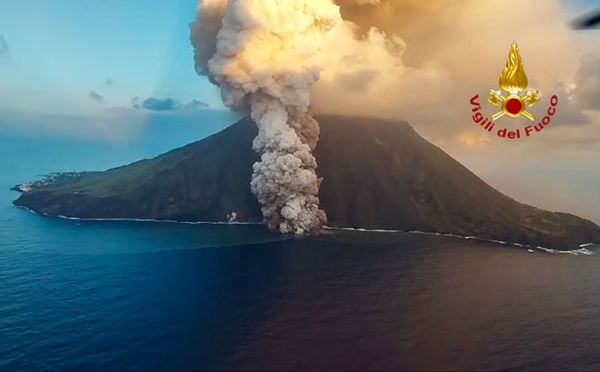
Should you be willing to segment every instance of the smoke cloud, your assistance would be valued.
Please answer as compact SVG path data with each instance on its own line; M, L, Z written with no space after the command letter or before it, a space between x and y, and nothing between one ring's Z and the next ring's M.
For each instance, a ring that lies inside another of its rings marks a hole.
M253 149L261 155L261 160L253 166L251 189L261 205L263 216L270 228L286 233L300 234L317 232L326 222L325 213L319 207L318 191L321 180L316 175L317 162L312 154L319 135L319 125L308 113L311 88L319 78L322 67L322 49L327 37L341 22L340 8L328 0L200 0L195 23L191 23L191 42L195 49L196 72L207 76L220 87L224 103L233 110L249 113L257 124L259 132L253 143Z
M580 58L589 48L569 27L570 17L558 1L528 2L509 0L498 2L471 0L458 1L440 0L382 0L376 1L334 0L340 7L344 22L343 27L338 27L326 43L327 58L321 78L312 89L313 112L399 119L407 120L424 136L447 150L450 143L460 145L466 135L481 136L480 128L470 127L469 111L464 109L466 101L476 94L486 94L491 89L498 89L498 78L506 63L507 54L513 41L518 43L529 80L529 89L539 89L544 103L562 88L571 86ZM578 123L590 122L582 117L581 109L562 100L561 114L568 118L576 118ZM589 73L579 73L586 76L586 83L580 87L589 87L592 80ZM560 122L567 126L575 126L575 122ZM543 112L543 104L535 107Z
M220 86L224 102L235 111L250 112L261 129L253 147L262 154L261 162L256 164L251 187L261 202L266 221L273 227L289 231L305 225L282 218L283 208L290 195L303 195L301 205L310 205L306 210L318 210L316 164L310 151L318 138L318 124L306 114L310 95L310 112L399 119L409 121L419 133L451 153L475 154L479 157L483 148L493 156L504 155L506 146L515 146L500 140L472 125L467 101L476 94L485 95L491 89L498 89L498 79L506 63L507 54L513 41L518 43L529 81L528 89L539 89L542 102L533 108L532 114L541 115L552 93L560 98L560 109L546 133L519 145L524 154L547 151L548 145L565 147L583 143L587 146L600 142L600 138L592 134L600 123L598 105L597 55L589 55L579 60L591 47L569 28L570 17L558 0L539 2L515 0L496 2L473 0L456 1L442 0L332 0L311 1L205 0L200 3L195 21L191 26L191 39L195 49L195 69ZM326 21L318 21L317 6L324 11ZM308 169L305 181L294 175ZM310 212L308 220L318 221L317 212Z

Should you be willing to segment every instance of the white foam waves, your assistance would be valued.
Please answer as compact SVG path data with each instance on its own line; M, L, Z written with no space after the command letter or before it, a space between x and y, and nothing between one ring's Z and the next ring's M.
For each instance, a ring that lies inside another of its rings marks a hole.
M512 243L500 240L479 238L472 236L463 236L455 234L432 232L405 230L377 229L351 228L331 227L327 227L327 229L334 230L343 230L350 231L369 232L392 233L405 233L429 235L444 236L458 238L468 240L474 240L504 245L509 245L523 248L527 248L531 252L531 248L543 251L548 253L557 254L584 255L591 255L594 253L586 248L598 245L594 243L587 243L579 245L579 249L569 250L557 250L539 246L533 246L517 243Z
M255 222L246 222L232 221L228 222L208 221L181 221L161 219L152 219L130 218L85 218L56 215L35 211L23 206L15 206L18 208L26 210L34 214L40 215L53 218L57 218L66 220L81 221L95 221L118 222L140 222L163 223L170 223L194 225L263 225L263 223Z
M463 236L455 234L406 230L378 229L352 228L336 227L324 227L328 230L337 230L361 232L394 233L404 233L430 235L451 237L469 240L474 240L504 245L514 246L528 249L529 252L533 252L532 249L540 250L548 253L555 254L586 255L591 255L594 253L586 248L598 245L594 243L587 243L579 245L579 249L562 251L539 246L533 246L517 243L511 243L504 241L492 239L487 239L470 236ZM133 222L168 223L196 225L263 225L263 223L257 222L241 222L237 221L223 222L217 222L199 221L195 222L170 220L147 219L131 218L83 218L49 214L35 211L23 206L15 206L18 208L23 209L35 214L50 217L58 218L67 220L82 221Z

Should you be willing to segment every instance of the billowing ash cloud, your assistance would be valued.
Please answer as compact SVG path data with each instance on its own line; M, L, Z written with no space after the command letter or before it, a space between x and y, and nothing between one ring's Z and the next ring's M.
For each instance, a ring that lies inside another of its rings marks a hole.
M484 94L497 85L498 77L506 63L507 53L514 39L518 43L528 76L530 88L539 90L546 103L552 94L560 95L556 87L557 82L569 88L580 57L588 48L578 36L567 27L570 18L559 1L529 2L506 0L499 2L472 0L451 1L447 0L383 0L375 1L353 0L334 0L340 7L344 22L326 42L326 67L311 91L312 111L318 113L339 114L408 120L420 134L448 150L448 144L462 144L464 136L482 136L480 128L466 125L470 121L469 112L463 109L465 97L472 97L475 93ZM553 129L562 124L574 129L589 123L588 114L564 98L561 102L560 120L553 120ZM579 92L590 91L593 79L590 73L584 73L586 81ZM498 141L486 134L493 146L506 146ZM534 115L542 114L544 107L540 104L534 108ZM507 31L498 35L498 26ZM590 108L593 103L588 100L585 105ZM519 12L505 11L519 8ZM566 49L568 53L555 53Z
M326 222L325 213L319 207L318 191L321 180L316 175L317 162L311 152L317 144L319 125L308 113L311 86L319 79L321 68L318 61L325 36L341 21L340 9L329 0L290 0L279 2L264 0L205 0L200 2L195 23L191 23L191 41L195 49L195 63L198 73L209 76L213 82L219 85L224 103L235 111L248 112L257 124L259 132L253 143L253 149L261 154L261 160L253 166L251 189L261 205L264 219L272 229L299 234L317 232Z
M191 33L190 38L194 48L195 68L198 74L207 76L211 78L208 69L208 61L216 54L217 36L222 25L222 20L227 4L227 0L201 0L199 4L196 16L196 21L190 24ZM216 84L214 80L210 80Z

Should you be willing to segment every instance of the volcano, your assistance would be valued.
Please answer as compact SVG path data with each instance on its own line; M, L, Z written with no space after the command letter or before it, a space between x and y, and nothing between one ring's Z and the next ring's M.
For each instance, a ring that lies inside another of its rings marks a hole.
M494 189L447 154L421 137L405 122L337 116L316 116L322 128L320 138L314 153L319 165L318 173L323 179L319 196L330 227L342 227L447 233L564 250L577 248L584 243L600 243L600 228L592 222L570 214L551 212L520 203ZM49 215L85 218L112 218L218 222L227 222L234 216L238 222L262 222L259 205L249 186L253 165L259 158L251 147L258 130L253 120L245 118L216 134L159 156L102 172L86 172L18 188L23 193L13 204Z

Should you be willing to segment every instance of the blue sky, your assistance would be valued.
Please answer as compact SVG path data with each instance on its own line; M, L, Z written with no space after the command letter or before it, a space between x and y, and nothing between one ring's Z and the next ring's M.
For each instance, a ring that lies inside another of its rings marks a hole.
M171 97L186 103L194 99L208 103L212 107L222 107L217 90L196 74L193 67L192 48L189 42L189 24L194 18L198 0L175 1L171 0L43 0L35 1L13 0L0 0L0 35L3 35L9 50L0 56L0 108L23 109L45 112L60 112L81 111L99 104L89 99L90 90L96 92L104 98L103 104L110 106L129 106L132 97Z
M561 2L566 9L575 10L575 11L586 10L591 10L595 8L596 7L600 6L600 1L598 0L561 0Z
M149 97L172 98L184 103L195 99L207 103L214 108L223 108L217 89L209 84L205 78L197 76L193 67L192 48L189 42L189 23L194 20L198 0L0 0L0 32L8 47L3 53L0 47L0 109L10 109L14 111L76 113L96 108L100 104L107 107L130 106L132 98L138 96L142 100ZM598 5L599 1L585 0L563 0L566 10L575 14ZM103 100L90 100L91 90L101 96Z

